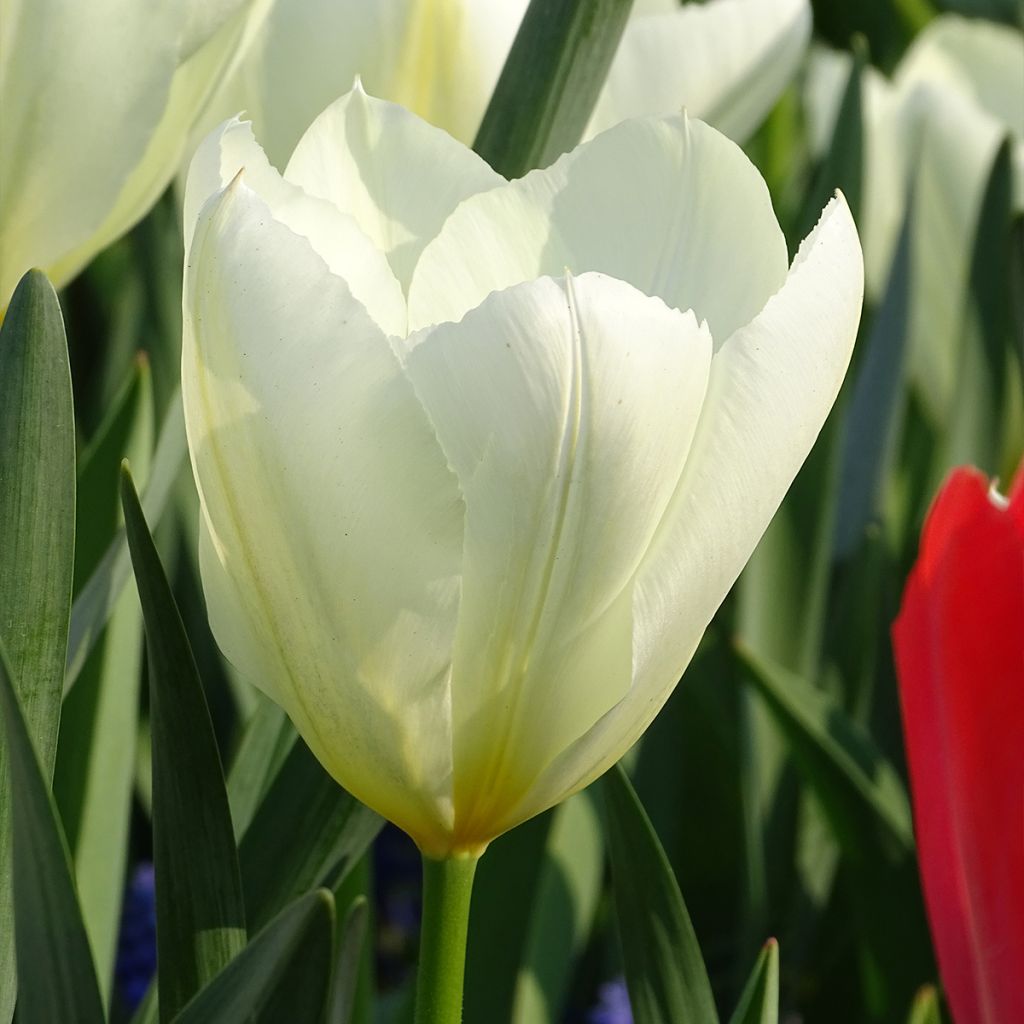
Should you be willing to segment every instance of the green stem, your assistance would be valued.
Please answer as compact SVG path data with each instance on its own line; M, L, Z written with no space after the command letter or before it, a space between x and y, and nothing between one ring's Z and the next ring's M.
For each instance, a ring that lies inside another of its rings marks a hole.
M438 860L423 856L423 909L415 1020L416 1024L458 1024L462 1019L463 987L470 902L477 857L455 857Z

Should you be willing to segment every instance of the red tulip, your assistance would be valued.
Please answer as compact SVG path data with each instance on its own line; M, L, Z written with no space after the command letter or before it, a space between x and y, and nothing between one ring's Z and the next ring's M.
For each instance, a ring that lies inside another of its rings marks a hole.
M918 559L908 582L893 633L914 808L915 827L925 899L942 979L956 1024L1011 1024L1024 1021L1024 466L1007 502L976 469L958 468L946 481L925 522Z

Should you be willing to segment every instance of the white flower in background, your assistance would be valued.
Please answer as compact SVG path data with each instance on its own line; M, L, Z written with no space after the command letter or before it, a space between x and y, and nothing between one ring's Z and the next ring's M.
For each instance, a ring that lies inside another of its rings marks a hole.
M527 5L527 0L277 0L256 34L247 57L215 103L209 126L244 109L273 165L283 167L302 133L318 113L350 87L358 74L369 93L397 102L468 144L472 142ZM683 106L741 142L753 132L791 78L804 55L811 28L810 0L718 0L680 7L675 0L648 0L636 4L591 123L590 135L627 117L678 112Z
M136 0L0 0L0 312L6 307L18 279L31 267L43 268L58 287L69 280L89 259L140 219L164 189L183 159L186 141L205 102L238 51L238 42L254 0L181 0L147 3Z
M972 248L983 195L997 149L1007 135L1011 136L1015 169L1015 203L1024 210L1024 35L1014 29L979 20L969 20L950 15L934 19L914 40L890 81L871 67L865 75L866 145L862 210L859 219L865 253L867 292L876 301L885 289L896 244L913 185L911 272L914 292L910 309L910 371L919 393L936 422L944 422L954 394ZM805 95L812 145L820 154L829 143L851 61L849 55L814 47L811 52Z
M356 796L402 827L432 856L479 851L495 836L582 788L615 762L645 730L674 687L712 617L764 531L828 415L846 370L859 320L863 281L860 245L845 200L834 198L791 265L765 184L740 148L716 131L684 116L623 122L541 170L509 183L446 133L357 89L329 106L302 137L282 177L270 166L247 125L234 119L204 141L190 169L185 204L188 257L182 373L187 432L201 503L201 569L212 627L227 658L283 707L326 769Z

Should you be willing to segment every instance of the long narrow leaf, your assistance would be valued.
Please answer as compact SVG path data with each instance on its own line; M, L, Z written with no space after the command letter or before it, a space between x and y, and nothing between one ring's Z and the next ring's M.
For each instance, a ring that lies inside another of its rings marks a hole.
M535 168L546 166L578 143L591 116L631 10L633 0L532 0L512 47L474 143L474 149L500 173L511 179Z
M76 681L89 654L97 642L124 588L131 576L131 564L124 534L119 531L89 579L78 592L71 610L64 689L66 693ZM147 519L155 524L164 512L170 493L184 463L187 449L180 391L172 399L162 423L142 504Z
M18 1024L102 1024L104 1016L88 942L71 875L70 861L54 804L17 698L4 650L0 644L0 706L3 716L13 794L11 821L14 858L14 908L18 978Z
M190 1002L175 1019L175 1024L274 1024L281 1021L314 1022L321 1021L330 982L334 904L330 892L319 889L298 899L283 911L247 945L245 949Z
M52 775L58 728L74 559L75 474L74 417L69 363L61 311L54 291L42 272L30 271L18 284L0 328L0 640L6 647L13 684L23 707L28 730L38 751L47 785ZM0 743L0 1021L10 1020L16 992L11 904L11 855L8 824L10 809L5 748Z
M354 900L342 923L325 1024L351 1024L353 1017L359 980L361 955L369 918L368 905L365 896Z
M875 747L870 738L857 727L833 699L795 675L740 647L737 652L746 669L745 678L753 685L785 739L807 785L816 793L845 854L862 858L880 847L895 859L902 859L914 849L909 802L905 789L894 769Z
M105 1005L109 1003L126 863L135 762L143 638L141 612L135 590L126 588L117 602L103 638L90 655L79 682L64 701L53 789L73 858L81 905ZM80 462L76 540L76 580L90 575L119 526L118 476L121 460L127 455L136 467L148 467L152 445L152 397L148 364L139 360L118 395L110 413Z
M383 825L383 820L340 787L323 769L301 740L295 742L238 846L249 923L254 928L260 927L296 896L318 885L336 885L362 856Z
M122 470L121 493L127 536L145 621L149 668L153 771L153 841L156 878L159 1008L161 1021L170 1021L178 1010L227 965L245 944L245 917L236 851L221 765L207 705L185 632L151 537L128 470Z
M718 1017L701 951L674 874L647 816L621 766L617 766L603 776L602 785L606 809L606 827L615 905L630 1000L636 1024L717 1024Z
M779 955L778 944L775 939L770 939L765 945L757 960L735 1010L728 1024L777 1024L779 1004Z

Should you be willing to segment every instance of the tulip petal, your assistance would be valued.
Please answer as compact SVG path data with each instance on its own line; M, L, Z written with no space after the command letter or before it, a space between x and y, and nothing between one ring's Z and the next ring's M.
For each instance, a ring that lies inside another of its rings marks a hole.
M165 104L178 56L178 14L174 4L142 5L133 0L105 0L95 3L66 0L57 4L26 2L4 7L0 44L0 104L3 140L0 146L0 309L5 308L17 280L32 266L48 269L67 252L83 244L104 219L133 167L141 158Z
M370 97L358 86L327 108L312 124L298 144L286 170L285 178L354 218L365 233L386 254L398 280L406 289L423 248L436 234L452 210L467 197L505 182L470 150L399 106Z
M988 481L974 470L955 470L937 499L925 525L918 562L910 578L893 632L923 886L941 973L954 1018L962 1024L993 1024L1024 1019L1024 987L1019 968L1024 959L1024 762L1020 751L1024 728L1024 491L1017 490L1008 509L988 493Z
M443 822L451 820L450 655L458 606L464 512L458 486L419 402L384 334L305 240L274 220L268 205L238 180L200 214L186 278L183 383L186 423L202 513L201 567L212 627L224 653L247 677L285 707L306 741L331 774L361 800L402 826L428 850L444 845Z
M706 326L621 282L595 273L556 282L546 277L491 296L459 324L444 324L411 339L406 369L432 419L449 462L459 478L467 509L462 603L453 664L456 842L471 846L495 836L492 823L499 810L519 801L540 769L625 695L632 677L632 581L681 474L704 397L712 344Z
M529 800L536 810L554 804L600 775L636 741L667 699L711 619L755 547L816 438L834 402L848 364L859 321L863 290L863 263L856 230L846 202L839 196L827 206L817 227L802 244L785 284L752 322L735 333L714 353L706 399L684 473L636 579L634 603L633 684L627 696L556 760L539 779ZM521 807L510 810L510 821L523 814Z
M587 132L592 135L629 117L674 113L684 106L690 114L708 122L738 142L751 136L796 71L810 37L811 15L809 0L713 0L704 4L690 4L667 13L635 16L628 23Z
M409 291L410 330L447 320L456 321L493 291L544 275L559 276L567 266L574 274L595 270L627 282L677 309L693 309L698 318L707 320L713 336L722 340L755 315L786 278L787 252L763 179L737 145L701 122L676 117L624 122L559 159L553 166L464 201L447 220L436 239L424 250Z
M185 191L184 226L186 252L191 248L193 231L203 205L210 197L219 192L241 171L246 185L256 191L268 206L275 219L306 239L332 272L346 282L352 294L366 309L387 335L404 336L406 328L405 300L385 256L352 219L327 201L307 194L298 186L284 179L270 164L253 136L250 124L233 118L204 139L191 163Z

